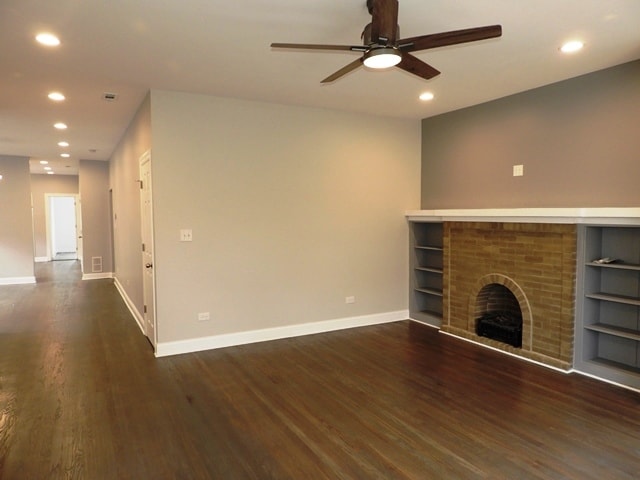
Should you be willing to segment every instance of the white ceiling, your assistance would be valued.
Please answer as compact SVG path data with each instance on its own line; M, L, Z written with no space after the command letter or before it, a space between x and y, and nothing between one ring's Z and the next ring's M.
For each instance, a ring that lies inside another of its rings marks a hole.
M79 159L107 160L149 89L163 89L336 109L380 115L418 119L458 109L640 58L640 0L400 0L399 24L402 38L499 23L504 29L502 38L415 53L443 73L428 82L397 69L375 73L361 68L331 84L320 85L322 79L358 57L353 52L271 50L271 42L339 44L359 44L362 29L370 20L365 0L112 0L1 0L0 15L0 154L51 160L57 173L74 173ZM33 40L36 33L47 30L57 34L63 43L55 49L40 46ZM558 53L562 42L576 37L587 44L582 52L569 56ZM54 89L65 93L67 101L56 105L45 96ZM428 89L437 97L428 103L418 101L417 96ZM61 134L51 126L57 121L64 121L70 128ZM118 100L106 103L101 97L106 92L118 93ZM57 163L62 150L69 151L71 158ZM56 143L64 138L72 147L61 149Z

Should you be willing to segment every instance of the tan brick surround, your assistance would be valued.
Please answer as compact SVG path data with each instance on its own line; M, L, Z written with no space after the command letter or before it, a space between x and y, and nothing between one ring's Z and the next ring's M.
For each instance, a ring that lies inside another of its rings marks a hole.
M444 222L443 315L442 330L487 345L559 368L568 369L572 367L576 269L576 225L570 224L471 222ZM509 288L520 304L523 320L523 338L522 349L475 335L476 300L481 288L494 282Z

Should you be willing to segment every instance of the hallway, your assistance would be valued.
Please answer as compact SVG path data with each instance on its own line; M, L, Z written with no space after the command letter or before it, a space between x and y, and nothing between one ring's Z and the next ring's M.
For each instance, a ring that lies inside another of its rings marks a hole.
M459 341L416 323L402 322L157 359L110 280L81 281L78 261L38 263L36 285L0 286L0 479L144 480L149 479L423 479L635 479L640 468L640 394L575 375L564 375Z
M136 442L152 445L149 439L155 437L153 420L145 421L142 411L156 394L162 394L160 379L153 377L155 360L150 346L141 334L110 280L82 281L79 261L58 261L36 264L37 285L0 286L0 478L14 479L75 478L134 478L119 469L132 466L120 460L130 454ZM139 369L144 369L145 374L131 383ZM128 392L126 399L121 396L125 388ZM159 458L165 453L156 451ZM159 438L159 442L171 440Z

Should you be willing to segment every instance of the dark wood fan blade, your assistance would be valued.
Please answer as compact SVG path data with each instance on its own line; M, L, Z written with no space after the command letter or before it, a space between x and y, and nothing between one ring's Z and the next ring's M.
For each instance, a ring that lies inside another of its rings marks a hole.
M402 39L397 42L397 47L401 50L406 52L411 51L416 51L482 40L491 38L500 37L502 33L502 27L498 25L479 27L446 32Z
M330 83L361 66L363 62L363 58L360 58L352 62L331 75L320 82L322 83Z
M371 38L373 42L382 45L394 45L397 37L398 0L370 0L372 4L371 12L372 10Z
M440 74L438 70L428 64L408 53L402 51L402 61L396 66L410 73L425 79L428 80Z
M275 48L301 49L314 50L330 50L351 51L364 52L369 48L362 45L355 46L343 45L333 45L311 44L304 44L282 43L272 43L270 47Z

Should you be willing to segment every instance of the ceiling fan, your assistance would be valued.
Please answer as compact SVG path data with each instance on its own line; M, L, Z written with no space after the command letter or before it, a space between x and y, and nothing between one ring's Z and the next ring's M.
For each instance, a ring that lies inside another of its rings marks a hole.
M372 68L382 69L397 66L403 70L427 80L441 74L438 70L409 53L417 51L493 38L502 36L502 29L500 25L495 25L465 29L407 38L398 40L399 28L397 23L398 13L398 0L367 0L367 7L372 17L371 23L366 26L362 34L363 45L333 45L311 44L272 43L270 47L277 48L319 50L332 50L362 52L362 56L324 79L322 83L332 82L363 65Z

